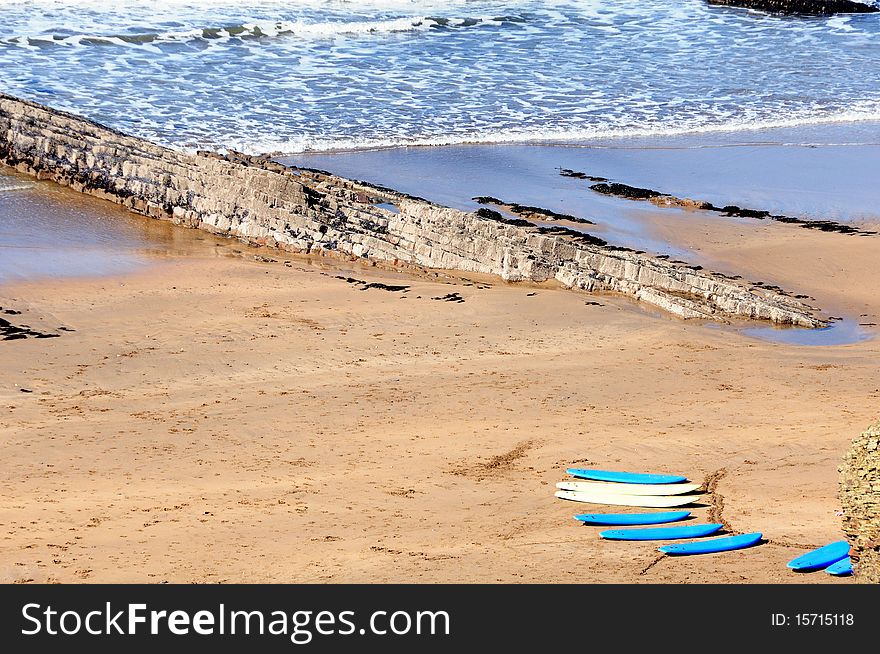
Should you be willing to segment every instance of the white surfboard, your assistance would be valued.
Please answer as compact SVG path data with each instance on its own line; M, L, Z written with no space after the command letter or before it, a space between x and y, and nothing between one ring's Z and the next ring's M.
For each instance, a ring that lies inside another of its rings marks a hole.
M694 483L650 484L633 484L606 482L572 481L557 482L556 486L559 490L643 496L666 496L677 495L694 492L700 488L702 484Z
M586 503L608 505L655 508L677 507L692 503L701 498L692 495L658 496L645 496L590 492L559 490L554 493L556 498Z

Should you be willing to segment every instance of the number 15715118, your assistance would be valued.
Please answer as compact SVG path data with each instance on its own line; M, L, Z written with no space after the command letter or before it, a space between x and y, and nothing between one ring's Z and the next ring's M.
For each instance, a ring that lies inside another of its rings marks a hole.
M854 615L846 613L799 613L794 616L797 626L852 626L854 623Z

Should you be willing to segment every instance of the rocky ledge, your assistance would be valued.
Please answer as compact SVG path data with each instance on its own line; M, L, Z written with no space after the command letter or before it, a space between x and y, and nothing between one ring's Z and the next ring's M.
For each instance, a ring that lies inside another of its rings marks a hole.
M857 581L876 584L880 582L880 422L869 428L853 441L851 449L847 452L840 470L840 497L844 512L843 527L851 546L851 555L854 565L854 573Z
M746 318L813 328L827 325L814 308L776 289L754 286L687 264L611 246L575 230L542 228L524 219L506 219L499 212L466 213L377 186L345 179L322 171L288 167L275 162L235 153L186 153L165 148L67 113L0 94L0 161L16 169L125 206L138 213L240 239L253 244L300 252L362 258L397 265L491 274L512 282L556 282L573 289L621 293L683 317L719 320Z
M876 6L850 0L708 0L709 4L732 6L775 13L810 15L831 15L841 13L870 13L880 11Z

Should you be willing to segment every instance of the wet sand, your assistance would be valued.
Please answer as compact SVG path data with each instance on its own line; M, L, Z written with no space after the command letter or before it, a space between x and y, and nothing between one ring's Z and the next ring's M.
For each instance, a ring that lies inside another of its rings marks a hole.
M94 276L120 274L147 267L156 257L185 255L204 238L203 234L176 227L164 221L150 220L134 220L132 214L122 207L48 183L40 183L8 167L0 165L0 284L43 277Z
M309 261L199 235L184 254L152 258L153 264L123 275L10 282L0 288L1 306L23 311L15 320L33 319L74 329L56 338L0 341L0 452L7 463L0 474L0 581L41 582L323 582L827 582L827 574L790 574L783 564L799 552L841 538L836 469L851 439L878 415L880 338L826 347L800 347L753 338L739 331L672 319L620 298L434 274L417 277L334 260ZM651 232L729 271L784 286L878 323L876 240L815 232L783 224L715 220L674 211ZM556 501L553 485L570 465L680 473L715 489L692 511L698 521L721 520L734 532L762 531L770 542L747 551L683 559L659 558L652 543L605 543L571 516L605 507Z

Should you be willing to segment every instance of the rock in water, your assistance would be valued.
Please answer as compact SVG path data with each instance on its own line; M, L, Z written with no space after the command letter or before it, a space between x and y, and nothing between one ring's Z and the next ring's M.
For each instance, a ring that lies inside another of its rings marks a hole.
M751 9L776 13L812 15L829 15L841 13L870 13L880 11L876 6L850 0L708 0L709 4L741 7Z

